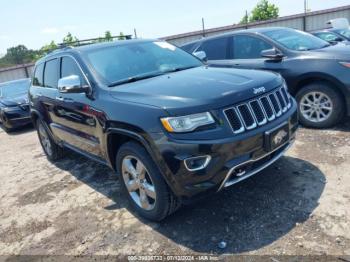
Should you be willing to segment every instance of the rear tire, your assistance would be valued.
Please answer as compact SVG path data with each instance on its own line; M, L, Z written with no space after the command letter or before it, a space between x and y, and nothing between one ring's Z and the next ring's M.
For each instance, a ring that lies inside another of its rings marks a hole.
M307 127L318 128L327 128L332 127L338 123L343 119L345 112L345 107L342 98L338 92L332 86L327 83L323 82L314 82L300 89L296 96L296 99L298 103L299 119L301 124Z
M122 188L125 193L132 208L134 210L141 216L150 220L159 221L177 210L181 205L179 200L173 193L164 180L163 177L158 168L146 150L140 145L134 142L126 142L118 151L116 159L117 169L121 179Z
M63 148L54 142L54 141L50 135L43 122L39 119L36 122L36 127L40 143L42 147L45 154L50 161L55 161L60 159L63 158L64 154L64 148Z

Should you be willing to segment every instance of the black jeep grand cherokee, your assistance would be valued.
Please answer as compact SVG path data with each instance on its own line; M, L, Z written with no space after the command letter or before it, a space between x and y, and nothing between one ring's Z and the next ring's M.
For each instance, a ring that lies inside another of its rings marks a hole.
M69 148L93 159L106 164L118 172L123 181L122 185L134 209L147 219L160 220L176 210L181 203L194 197L218 191L253 175L278 159L293 142L297 125L296 101L288 95L284 80L278 74L259 71L216 68L209 68L196 58L182 50L162 41L140 40L124 41L63 49L53 52L36 63L34 76L29 94L32 119L37 129L42 147L50 160L56 160L64 155L64 148Z

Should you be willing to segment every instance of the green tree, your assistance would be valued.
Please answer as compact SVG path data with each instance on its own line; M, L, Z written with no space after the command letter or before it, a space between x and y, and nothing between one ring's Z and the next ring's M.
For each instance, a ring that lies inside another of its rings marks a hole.
M74 42L78 42L79 41L77 37L73 36L72 35L69 31L66 37L64 37L63 42L64 43L70 45L74 43Z
M52 40L49 44L45 45L39 50L42 56L43 55L44 55L51 51L58 48L57 44L53 41Z
M19 64L27 63L33 61L37 56L38 52L37 52L33 50L29 49L23 45L17 45L19 46L8 48L7 51L6 55L2 58L10 64L14 65Z
M240 24L247 24L249 22L249 18L248 14L245 14L244 16L239 23Z
M118 40L125 40L125 36L122 31L121 33L120 31L119 37L118 35Z
M279 16L279 8L275 5L268 2L268 0L261 0L255 7L252 11L249 17L247 13L244 17L243 17L239 23L242 24L246 24L249 22L254 22L261 21L278 18Z
M261 21L278 18L279 14L279 8L275 5L268 2L268 0L261 0L252 11L251 14L251 16L249 18L249 22Z
M105 40L106 41L113 41L113 39L112 35L110 31L106 31L105 34L105 38L104 36Z

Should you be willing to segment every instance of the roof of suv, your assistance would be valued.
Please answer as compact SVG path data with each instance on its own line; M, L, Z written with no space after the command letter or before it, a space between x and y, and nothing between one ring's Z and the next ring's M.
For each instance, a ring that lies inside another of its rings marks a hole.
M225 36L228 36L236 34L249 33L254 34L259 33L263 33L271 31L279 30L284 29L289 29L291 28L281 27L263 27L261 28L253 28L240 30L232 31L208 37L205 37L200 39L185 43L185 44L181 46L184 46L195 43L205 40L209 39L213 39Z
M137 43L142 43L154 41L161 41L163 40L151 39L133 39L129 40L123 40L107 42L91 44L80 46L75 47L69 46L59 49L57 49L53 51L37 61L37 63L39 63L48 59L49 58L65 53L69 52L70 53L78 53L82 51L86 51L104 47L108 47L126 45Z

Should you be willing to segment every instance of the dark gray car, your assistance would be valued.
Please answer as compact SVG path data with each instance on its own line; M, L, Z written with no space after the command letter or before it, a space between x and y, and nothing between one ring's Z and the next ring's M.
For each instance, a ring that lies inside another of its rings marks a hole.
M307 33L292 29L278 27L273 28L259 28L229 33L196 41L182 46L184 50L195 54L201 51L205 52L210 66L271 70L279 73L286 79L290 91L297 99L300 115L300 120L303 125L311 127L323 128L333 126L342 119L344 115L350 115L350 47L343 45L332 46L327 42Z

